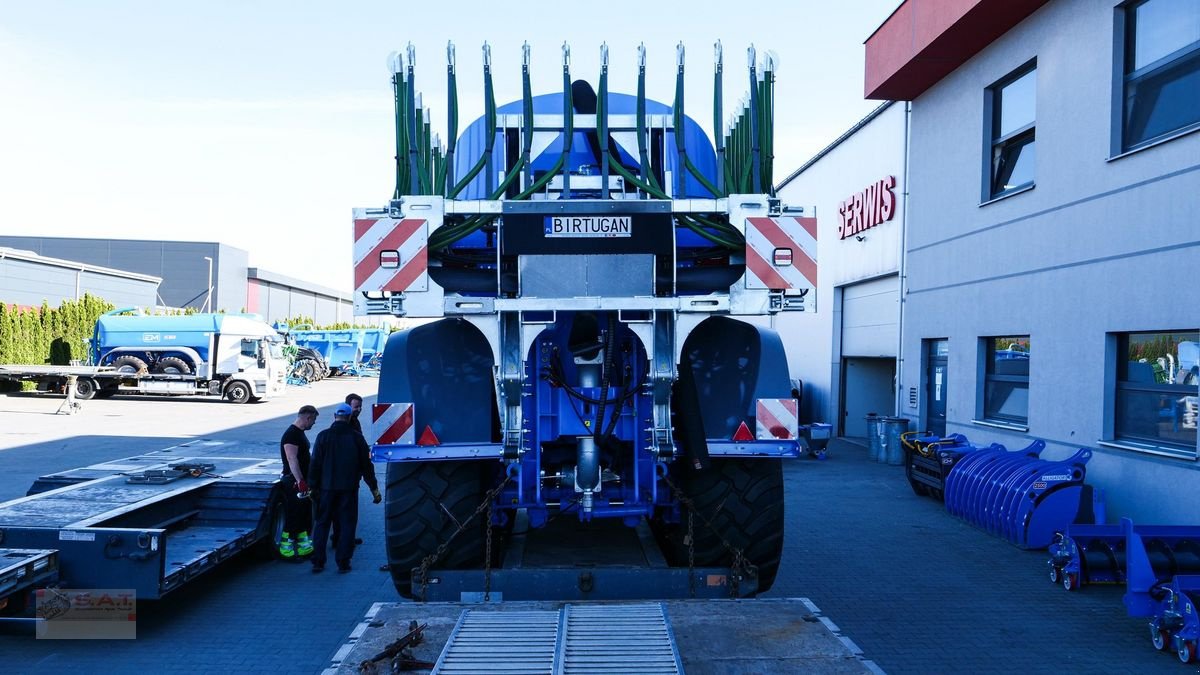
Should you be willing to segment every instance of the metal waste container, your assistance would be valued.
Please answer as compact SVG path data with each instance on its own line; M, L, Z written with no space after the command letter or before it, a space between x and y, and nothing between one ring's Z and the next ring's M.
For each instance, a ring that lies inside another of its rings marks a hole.
M904 461L904 453L902 444L901 435L909 430L909 418L899 417L884 417L880 422L883 439L883 450L884 458L880 461L885 461L890 465L902 465Z
M870 413L865 417L867 429L868 449L868 459L871 461L883 461L881 418L874 413Z

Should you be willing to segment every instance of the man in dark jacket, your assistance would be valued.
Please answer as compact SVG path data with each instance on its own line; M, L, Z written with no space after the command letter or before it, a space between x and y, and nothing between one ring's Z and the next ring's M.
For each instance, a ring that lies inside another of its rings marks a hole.
M337 521L339 533L336 543L335 557L340 573L349 572L354 548L358 511L358 489L360 478L371 489L374 504L379 504L382 499L365 439L350 426L351 406L342 403L335 409L333 425L317 436L310 469L309 485L317 494L317 516L313 539L316 547L312 555L313 573L323 572L331 524Z

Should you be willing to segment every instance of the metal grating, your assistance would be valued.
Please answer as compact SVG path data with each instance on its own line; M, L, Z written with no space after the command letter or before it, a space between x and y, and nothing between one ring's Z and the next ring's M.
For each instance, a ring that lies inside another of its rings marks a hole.
M673 633L668 625L665 607L660 603L621 605L569 605L563 609L563 637L556 655L554 673L566 675L608 673L668 674L681 675L683 671Z
M682 675L683 670L674 636L668 624L665 607L661 602L624 605L568 605L560 611L501 611L467 610L462 613L433 670L433 674L480 674L505 673L529 675L627 674L652 675L661 674Z
M433 670L432 674L479 674L508 673L523 675L552 674L559 632L559 611L497 611L467 610L462 613Z

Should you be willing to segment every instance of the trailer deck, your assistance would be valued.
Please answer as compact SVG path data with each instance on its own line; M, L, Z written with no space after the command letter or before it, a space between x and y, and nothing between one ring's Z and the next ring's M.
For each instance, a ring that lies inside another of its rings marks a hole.
M55 551L63 584L78 588L133 588L139 599L157 599L268 536L279 510L277 484L282 466L271 445L199 441L142 455L48 475L35 481L26 497L0 503L0 542L9 547ZM219 450L220 454L197 454L196 450Z

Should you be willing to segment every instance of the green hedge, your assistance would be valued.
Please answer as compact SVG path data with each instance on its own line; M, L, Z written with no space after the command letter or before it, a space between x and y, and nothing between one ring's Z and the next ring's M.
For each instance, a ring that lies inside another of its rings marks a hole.
M68 365L72 359L86 363L89 357L87 340L92 337L95 323L100 315L113 309L113 305L97 297L86 294L78 300L66 300L57 308L51 308L44 301L40 308L25 308L0 302L0 364L36 364Z

